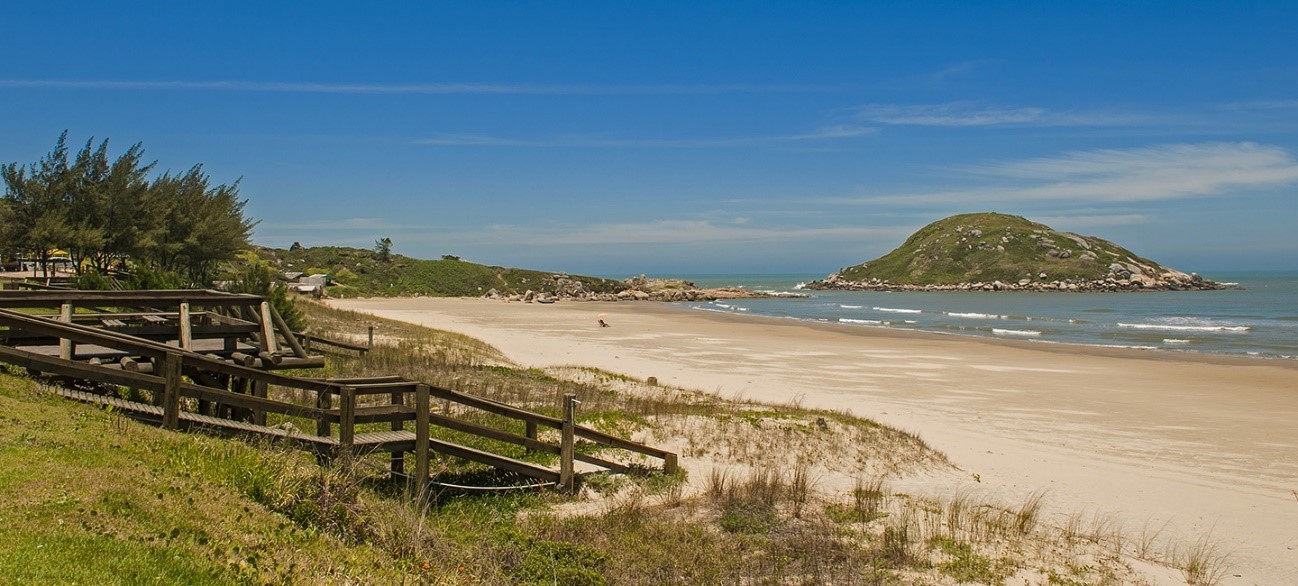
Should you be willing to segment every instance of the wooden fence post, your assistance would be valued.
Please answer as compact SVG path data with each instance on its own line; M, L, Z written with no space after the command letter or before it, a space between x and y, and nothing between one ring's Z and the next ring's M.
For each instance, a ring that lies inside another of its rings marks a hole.
M413 498L421 498L429 476L430 468L429 432L430 424L430 386L425 384L417 384L416 389L415 407L416 411L415 471L411 484L411 490Z
M529 419L525 421L525 436L530 440L536 441L538 432L537 423L533 420ZM534 451L530 445L525 446L525 453L533 453Z
M66 338L60 338L60 358L67 360L72 360L74 353L73 340ZM67 323L72 323L73 306L70 302L61 304L60 321Z
M677 454L673 453L668 453L664 458L663 469L665 474L672 474L678 471L679 467Z
M250 380L252 396L264 399L268 397L268 383L257 380ZM265 410L257 409L252 412L253 423L257 425L265 426L267 419Z
M340 389L340 402L339 447L340 455L344 458L351 458L352 450L354 444L356 396L354 387L345 386Z
M163 428L174 430L179 429L179 409L180 389L182 381L182 363L183 357L178 353L168 353L164 359L163 368L164 383L163 400Z
M577 402L575 394L566 394L564 400L564 414L562 426L562 434L560 458L560 482L562 489L570 493L575 491L574 457L575 453L575 414Z
M316 406L319 409L329 411L332 407L332 390L317 391ZM332 427L330 422L327 418L323 417L317 420L316 433L317 436L327 437L332 435Z
M279 351L275 327L271 313L272 309L268 301L262 301L260 307L260 314L262 341L262 351L275 354Z
M192 350L192 326L190 320L190 306L188 302L181 302L179 305L178 315L179 327L179 333L178 337L179 347L186 350Z
M405 452L402 450L395 450L390 453L390 478L395 483L405 471ZM399 413L393 413L390 425L390 430L395 432L404 431L404 423L403 414ZM405 399L406 390L395 391L390 394L390 404L394 406L401 406L405 404Z

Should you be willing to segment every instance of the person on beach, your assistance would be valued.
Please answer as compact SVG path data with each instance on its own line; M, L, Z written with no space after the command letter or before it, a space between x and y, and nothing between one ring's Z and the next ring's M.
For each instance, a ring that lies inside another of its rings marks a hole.
M596 317L600 327L609 327L609 325L602 319L608 315L605 313L601 313Z
M608 325L603 319L598 319L598 324L599 322L600 327L609 327L609 323Z

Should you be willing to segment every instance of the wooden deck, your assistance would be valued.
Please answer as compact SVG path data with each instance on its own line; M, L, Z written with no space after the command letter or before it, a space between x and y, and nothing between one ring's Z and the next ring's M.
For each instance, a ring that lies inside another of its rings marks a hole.
M281 347L269 325L276 321L261 299L242 295L231 301L214 292L164 292L157 300L142 292L115 292L109 297L62 291L22 292L7 299L0 290L0 360L46 376L138 389L151 395L152 402L131 401L110 395L60 387L53 392L69 399L106 406L130 417L165 427L233 436L267 438L330 458L388 452L392 476L410 477L416 490L429 480L430 458L433 454L469 460L572 490L578 480L574 462L582 462L599 469L630 472L644 469L606 457L576 452L575 443L579 438L600 448L661 459L664 472L676 471L676 454L575 424L575 397L568 396L564 418L551 417L468 394L394 376L323 379L288 376L270 371L286 363L314 363L291 333L281 335ZM233 326L212 337L194 337L194 313L184 304L176 313L181 323L167 322L172 316L123 312L112 302L151 306L197 298L215 308L254 303L261 308L262 320L236 323L229 316L200 323ZM524 447L526 451L558 455L559 470L430 436L432 426L476 437ZM432 400L525 422L524 436L433 410ZM314 423L314 430L266 425L267 414L279 414ZM41 316L4 309L6 301L22 307L48 307L56 296L61 314ZM73 317L68 301L120 310ZM561 433L558 445L538 439L538 428L553 428ZM305 397L303 404L270 398L270 388L295 392L275 395ZM357 432L357 425L387 424L388 430ZM414 473L406 474L406 454L414 455ZM228 337L246 334L255 324L258 335L250 338ZM40 295L48 295L44 305L35 305ZM287 346L294 349L286 354L278 353Z

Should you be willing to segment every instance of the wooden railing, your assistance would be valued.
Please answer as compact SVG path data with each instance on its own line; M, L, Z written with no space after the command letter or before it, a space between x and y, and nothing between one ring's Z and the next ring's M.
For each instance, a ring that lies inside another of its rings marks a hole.
M324 379L289 376L253 367L237 356L208 355L112 330L0 309L0 337L6 340L44 339L109 348L131 358L136 367L127 369L125 362L108 365L74 361L67 352L52 353L0 344L0 360L46 374L146 390L153 396L152 405L70 391L63 394L82 400L113 404L142 419L153 420L168 428L201 427L228 434L273 436L288 439L325 457L347 457L376 452L389 452L392 475L405 475L405 454L413 452L416 461L412 479L428 481L430 453L436 452L475 461L573 489L576 481L574 461L628 473L643 468L575 451L577 438L604 448L616 449L659 459L665 472L674 472L678 466L676 454L575 424L575 396L566 396L563 418L551 417L473 395L392 376ZM559 470L431 437L430 425L476 437L522 446L526 451L559 455ZM433 399L524 422L525 433L521 435L433 410ZM311 431L266 426L268 413L304 419L315 424ZM269 388L304 393L306 405L268 397ZM542 426L560 431L559 444L541 441L536 430ZM388 423L385 430L361 432L358 425ZM196 401L197 411L182 410L182 398Z

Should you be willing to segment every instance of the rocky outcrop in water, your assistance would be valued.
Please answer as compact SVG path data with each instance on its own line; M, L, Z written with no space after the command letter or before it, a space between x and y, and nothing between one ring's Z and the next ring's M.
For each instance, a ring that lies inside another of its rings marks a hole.
M1020 217L994 213L956 215L930 224L910 236L904 244L883 257L842 270L805 286L809 289L897 291L1048 291L1095 292L1201 290L1236 288L1159 265L1107 240L1054 230Z

